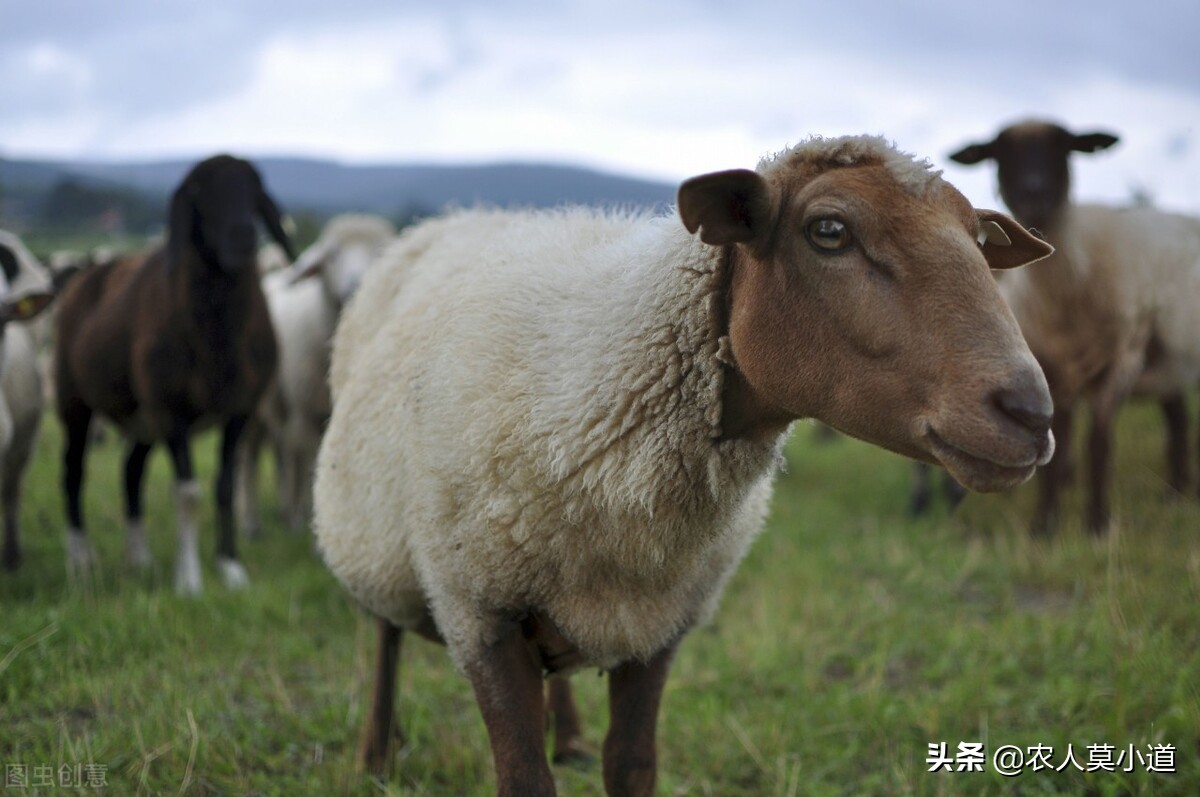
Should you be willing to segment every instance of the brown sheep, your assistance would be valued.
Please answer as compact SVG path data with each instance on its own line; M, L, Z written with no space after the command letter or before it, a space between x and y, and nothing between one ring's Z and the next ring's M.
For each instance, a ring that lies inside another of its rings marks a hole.
M179 542L174 583L179 593L196 594L203 588L196 542L199 489L194 473L188 439L200 429L217 423L223 426L216 491L219 526L217 564L227 585L240 587L248 578L237 557L232 503L235 450L240 434L276 369L276 345L256 265L257 234L254 220L261 219L271 236L293 255L277 206L265 190L257 170L248 162L224 154L201 162L189 172L170 200L167 244L145 255L122 259L85 270L67 284L60 301L56 350L56 399L66 435L64 481L69 527L67 535L68 568L73 572L90 567L95 558L85 534L81 500L89 422L95 412L112 419L132 440L124 472L129 559L140 566L150 562L142 519L141 487L145 463L154 443L166 442L174 469Z
M1077 134L1049 121L1029 121L1005 127L992 141L966 146L949 157L968 166L992 159L997 163L1001 196L1019 222L1040 230L1057 251L1051 258L1029 270L1004 277L1001 288L1047 378L1056 408L1054 430L1059 444L1054 459L1040 474L1040 496L1033 523L1035 533L1049 533L1055 529L1061 488L1069 479L1071 417L1078 402L1087 399L1092 407L1088 455L1089 494L1086 523L1091 533L1101 534L1109 527L1113 422L1120 406L1132 392L1159 399L1168 427L1168 462L1170 483L1179 494L1188 490L1186 391L1200 382L1200 345L1196 336L1195 303L1200 286L1200 220L1145 208L1114 208L1070 202L1070 154L1091 153L1113 146L1119 139L1106 131Z

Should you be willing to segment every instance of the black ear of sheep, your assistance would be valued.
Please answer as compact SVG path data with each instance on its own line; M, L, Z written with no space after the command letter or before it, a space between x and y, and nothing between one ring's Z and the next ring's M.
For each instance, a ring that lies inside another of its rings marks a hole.
M4 244L0 243L0 265L6 278L10 283L15 280L20 271L19 262L15 253L11 248Z
M185 179L172 196L169 207L168 218L167 247L168 267L180 262L186 249L191 245L195 230L195 211L194 198L195 192L190 179Z
M275 202L266 191L260 189L257 205L258 212L270 236L284 249L289 261L295 261L296 257L291 241L283 227L281 214Z

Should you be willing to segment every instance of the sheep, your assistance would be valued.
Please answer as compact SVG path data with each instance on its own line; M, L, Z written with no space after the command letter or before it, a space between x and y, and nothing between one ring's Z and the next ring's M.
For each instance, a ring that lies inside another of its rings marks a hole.
M1070 476L1069 444L1072 414L1078 401L1089 398L1091 407L1088 461L1090 491L1085 522L1090 532L1100 536L1111 526L1112 428L1118 408L1132 392L1159 397L1168 425L1168 459L1172 486L1181 493L1188 488L1185 391L1200 383L1200 332L1194 310L1200 295L1200 220L1147 208L1118 208L1070 203L1069 158L1072 152L1092 153L1112 146L1119 138L1107 132L1076 134L1050 121L1028 121L1006 127L990 142L969 145L950 155L952 160L969 166L990 159L997 163L1001 196L1018 221L1040 230L1058 252L1038 267L1007 275L1000 286L1046 375L1056 406L1054 426L1059 452L1040 476L1039 498L1032 525L1035 533L1050 534L1056 528L1060 489Z
M975 209L930 167L875 136L808 140L758 165L691 178L679 187L677 219L574 208L551 211L463 210L410 228L387 250L347 309L335 335L331 375L333 410L316 468L314 527L326 564L354 598L379 619L374 694L359 755L376 772L387 764L398 648L404 628L445 643L453 661L471 682L490 738L500 795L549 795L555 788L544 753L542 677L590 666L609 671L611 724L603 749L603 777L609 794L650 794L655 778L655 721L668 666L683 635L712 614L728 578L763 525L781 447L794 419L808 416L902 454L943 464L975 490L1005 489L1028 478L1053 451L1047 386L989 272L1044 257L1053 250L1000 212Z
M32 331L24 324L42 313L53 298L53 292L45 287L45 271L11 233L0 231L0 500L3 504L4 539L1 559L5 570L16 571L21 561L19 533L20 495L24 474L32 453L40 423L43 406L43 395ZM10 290L10 286L25 286L19 291Z
M199 486L194 477L189 437L209 424L223 424L216 492L218 522L217 567L229 587L245 586L249 578L237 557L232 502L235 451L240 434L276 370L276 344L256 267L256 217L261 218L269 234L291 255L291 244L282 227L279 211L251 163L223 154L200 162L187 174L170 199L166 245L143 255L85 269L66 285L59 305L55 362L57 407L66 435L63 484L67 507L67 561L69 572L87 572L95 558L84 531L81 496L89 422L95 412L109 417L132 439L124 470L128 559L140 567L150 563L142 516L141 488L146 460L155 442L166 441L174 468L178 542L174 586L180 594L199 594L203 585L197 549Z
M326 376L329 370L330 344L341 309L385 244L395 236L394 226L383 217L361 214L343 214L328 221L318 239L302 253L291 271L276 271L264 279L264 288L279 347L278 377L261 405L252 429L247 431L239 474L243 529L258 530L257 477L258 448L265 431L275 443L280 505L290 529L297 532L307 524L310 515L312 469L321 435L332 408Z

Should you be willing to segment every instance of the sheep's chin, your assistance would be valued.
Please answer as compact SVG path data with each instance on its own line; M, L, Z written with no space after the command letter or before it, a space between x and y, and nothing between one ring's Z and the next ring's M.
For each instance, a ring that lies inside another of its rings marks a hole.
M972 491L981 492L996 492L1010 489L1026 481L1032 476L1040 462L1035 460L1019 465L1002 464L966 451L949 443L930 428L925 437L929 453L948 470L957 481Z

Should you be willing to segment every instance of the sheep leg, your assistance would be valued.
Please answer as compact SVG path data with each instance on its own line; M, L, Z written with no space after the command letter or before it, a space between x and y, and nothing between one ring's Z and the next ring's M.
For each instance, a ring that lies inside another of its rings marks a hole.
M916 462L912 468L912 477L913 481L910 493L908 512L910 517L920 517L928 511L932 497L931 483L932 471L932 466L926 463Z
M537 654L514 623L497 641L485 648L481 656L466 669L490 739L498 787L497 797L553 797L556 791L545 753L545 711L542 682L542 665Z
M1057 529L1058 513L1061 489L1069 480L1069 472L1071 468L1071 436L1073 413L1072 408L1064 407L1055 410L1052 422L1052 430L1056 443L1055 451L1049 463L1040 469L1039 478L1039 493L1037 506L1032 524L1033 533L1037 536L1052 536Z
M227 587L236 589L247 586L249 582L248 574L238 558L236 547L236 521L234 513L233 500L239 441L249 419L249 415L238 415L230 418L224 428L220 451L220 463L215 489L218 514L217 566Z
M402 636L402 630L384 618L376 618L377 646L375 662L374 683L370 712L364 727L359 750L359 761L369 773L384 778L395 744L404 744L394 711L395 688Z
M199 595L203 589L198 547L198 519L201 490L194 476L186 427L182 427L174 432L167 441L175 473L175 497L177 520L177 553L175 575L175 588L177 593L183 595Z
M3 565L5 570L12 572L18 569L21 559L19 540L19 524L20 490L24 468L27 463L27 455L18 458L10 448L3 478L3 483L0 487L0 499L3 503L4 538L3 551Z
M81 501L84 478L84 463L87 445L89 441L89 427L92 415L91 410L81 403L76 403L61 412L67 439L64 456L63 485L66 501L68 524L66 543L68 576L72 578L89 576L96 560L94 551L86 536Z
M235 505L242 529L248 538L258 538L262 532L259 501L259 475L260 455L264 434L264 427L260 420L252 419L244 430L238 456L237 490L235 497Z
M1087 528L1092 535L1101 536L1107 532L1111 518L1110 503L1110 494L1112 478L1113 420L1116 408L1105 402L1096 401L1093 406L1089 445L1089 482L1090 490L1087 512Z
M636 660L625 663L609 672L610 726L603 748L603 770L605 787L609 797L648 797L653 794L656 777L656 726L659 707L666 679L676 647L673 643L644 663Z
M967 491L948 471L944 471L942 475L943 479L943 491L946 497L948 506L952 513L966 497Z
M143 521L142 488L145 467L148 456L152 449L152 443L135 442L127 455L124 473L124 484L126 507L127 532L126 559L132 565L140 569L147 569L152 562Z
M548 710L553 719L554 741L552 760L554 764L564 764L581 767L589 764L595 759L583 740L581 723L568 677L562 676L549 679L547 683L547 696Z
M1172 489L1171 496L1176 497L1187 493L1190 479L1188 457L1188 422L1186 402L1183 393L1176 393L1162 399L1160 403L1166 426L1166 448L1170 485Z

